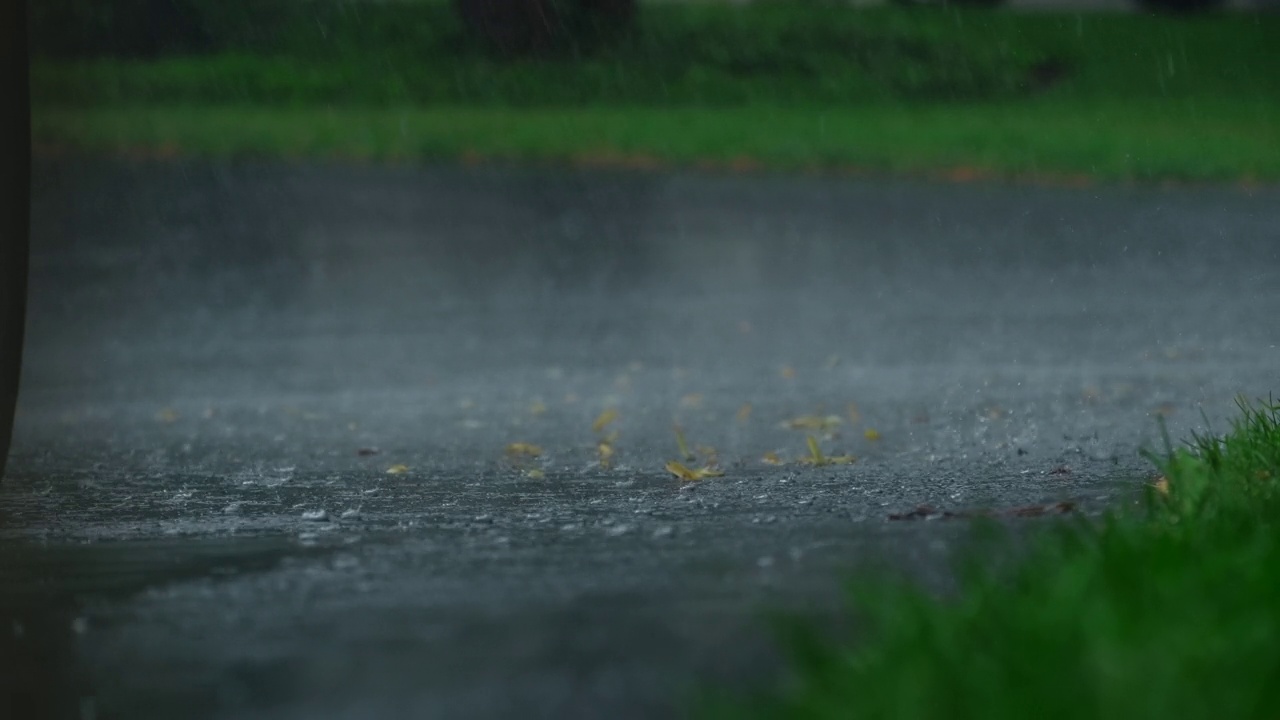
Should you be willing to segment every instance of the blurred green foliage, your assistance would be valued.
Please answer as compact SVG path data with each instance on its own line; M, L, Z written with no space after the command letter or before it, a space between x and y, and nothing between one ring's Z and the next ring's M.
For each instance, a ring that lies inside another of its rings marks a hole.
M545 104L599 102L708 103L764 101L838 103L879 98L953 99L1007 97L1037 89L1037 68L1066 67L1070 63L1052 48L1011 39L999 42L965 32L958 15L909 11L861 12L842 6L765 4L742 7L714 5L657 5L644 7L638 31L590 56L567 54L514 61L497 59L467 37L449 4L436 2L375 4L324 2L281 4L270 0L233 20L228 15L210 12L196 34L160 53L161 59L138 60L144 54L113 49L100 39L82 39L83 29L64 37L48 27L50 15L36 20L35 100L62 103L118 102L127 100L292 103L334 102L372 104L461 102L515 104ZM134 5L157 0L113 0ZM96 60L72 59L85 53ZM192 7L203 0L181 0Z
M848 587L859 634L832 632L828 624L784 617L778 628L793 663L779 686L750 699L710 697L702 718L881 719L913 720L971 718L994 720L1040 717L1070 719L1271 718L1280 698L1280 578L1280 404L1240 402L1241 414L1225 436L1196 436L1189 446L1151 455L1162 478L1147 490L1145 513L1120 508L1099 519L1081 519L1036 536L1021 561L1002 568L988 560L1004 532L991 533L961 565L959 591L945 599L891 576L887 583L860 577Z
M1280 16L1240 14L1194 20L1118 14L1015 13L993 10L926 7L857 9L836 3L761 2L743 7L710 3L644 5L636 31L589 56L569 49L549 56L502 60L470 40L448 1L367 3L330 0L263 0L250 4L221 4L203 0L53 0L33 6L33 97L36 102L74 105L131 102L400 105L411 104L561 105L572 104L718 105L745 103L843 105L880 101L999 100L1046 94L1065 97L1227 97L1271 103L1280 97L1280 57L1273 40L1280 35ZM184 19L164 43L136 40L150 31L138 14L149 3L160 3ZM128 27L134 35L102 32Z
M55 52L48 36L37 45L31 73L35 128L39 142L80 148L177 147L187 152L346 155L365 157L456 157L461 154L514 158L639 155L677 163L750 157L778 168L855 165L900 170L960 166L1015 173L1065 172L1117 178L1280 178L1280 15L1237 13L1191 19L1120 13L1013 12L956 7L854 7L826 0L761 2L745 6L716 3L644 4L633 34L590 55L569 47L543 56L501 59L468 37L448 1L343 3L332 0L264 0L205 20L203 40L146 57L77 45L74 53Z

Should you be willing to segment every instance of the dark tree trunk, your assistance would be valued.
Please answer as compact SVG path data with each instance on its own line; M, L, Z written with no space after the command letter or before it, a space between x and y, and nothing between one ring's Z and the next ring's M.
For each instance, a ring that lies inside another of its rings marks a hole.
M514 56L545 52L551 48L558 33L560 19L551 0L455 0L457 11L468 31L491 49L505 56Z
M570 48L589 51L620 37L633 27L637 11L637 0L454 0L457 12L468 32L489 49L504 57L542 54Z
M26 3L6 3L0 14L0 86L8 97L0 114L0 155L4 160L0 165L0 480L3 476L8 453L18 389L24 334L29 241L30 141L29 75L26 31Z

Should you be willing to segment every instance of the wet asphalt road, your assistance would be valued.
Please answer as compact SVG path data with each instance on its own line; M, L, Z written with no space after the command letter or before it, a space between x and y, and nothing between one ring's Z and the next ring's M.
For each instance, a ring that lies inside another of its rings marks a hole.
M1274 392L1280 368L1280 189L951 186L916 182L532 170L44 161L35 169L30 337L10 470L0 489L0 713L97 718L667 717L696 682L748 683L767 676L776 658L757 615L763 607L830 609L844 570L869 564L899 568L945 590L947 558L966 536L963 522L887 520L922 503L951 510L1002 509L1067 500L1087 513L1130 501L1151 469L1137 450L1159 445L1158 415L1177 438L1229 417L1234 396ZM801 415L839 416L822 450L858 456L852 465L804 467L805 434L779 425ZM692 445L714 448L725 476L683 484L662 468L677 457L675 422ZM540 458L511 460L503 450L515 441L541 446ZM597 432L592 422L612 407L617 419ZM615 431L605 467L597 443Z

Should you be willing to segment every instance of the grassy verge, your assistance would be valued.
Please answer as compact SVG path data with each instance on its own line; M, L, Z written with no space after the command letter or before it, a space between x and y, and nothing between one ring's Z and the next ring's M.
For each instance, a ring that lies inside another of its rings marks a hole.
M38 59L33 66L35 138L40 145L92 151L428 159L477 157L803 168L828 167L914 172L955 171L963 175L1085 175L1110 179L1280 179L1280 56L1270 43L1280 32L1280 16L1215 16L1194 20L1123 15L1033 14L930 8L852 9L839 3L659 4L644 7L639 34L600 55L500 62L467 47L445 4L425 2L363 5L358 20L335 14L279 21L269 44L235 41L213 54L142 61Z
M1198 437L1190 446L1156 459L1165 479L1150 491L1145 514L1112 516L1097 525L1072 525L1045 537L1015 570L1002 572L967 571L958 598L944 603L904 584L858 592L856 607L870 633L859 642L839 641L803 625L792 628L790 640L795 670L780 690L747 703L725 702L707 707L706 717L869 718L1271 718L1280 704L1280 416L1280 403L1241 404L1242 414L1226 437Z
M1280 122L1267 123L1268 108L1249 106L1199 113L1192 124L1158 106L1112 103L1064 114L1052 105L1017 104L911 108L891 106L813 110L746 108L581 108L506 110L487 108L321 109L206 106L137 106L84 109L37 108L33 115L33 133L37 146L120 153L391 160L488 158L614 164L650 167L670 164L748 169L762 167L790 170L831 169L917 173L944 172L959 178L1023 176L1076 180L1101 179L1280 180Z

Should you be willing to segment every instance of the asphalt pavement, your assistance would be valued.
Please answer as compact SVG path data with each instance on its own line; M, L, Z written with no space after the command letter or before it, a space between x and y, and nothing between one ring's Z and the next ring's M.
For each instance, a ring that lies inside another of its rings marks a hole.
M1280 188L1039 187L862 178L738 176L488 167L386 167L239 162L62 160L36 163L29 341L9 472L0 486L0 716L127 718L669 717L701 683L746 687L771 677L778 659L760 614L771 607L829 614L853 569L900 570L945 594L949 560L966 539L969 526L940 512L1008 512L1067 501L1083 516L1133 503L1153 468L1138 450L1159 448L1161 418L1174 438L1226 429L1236 395L1267 396L1280 379ZM724 473L687 482L665 468L670 460ZM804 464L811 435L825 458L853 455L852 463ZM1010 528L1035 531L1046 519L1010 518ZM938 514L897 519L923 505ZM682 459L676 427L694 459Z

